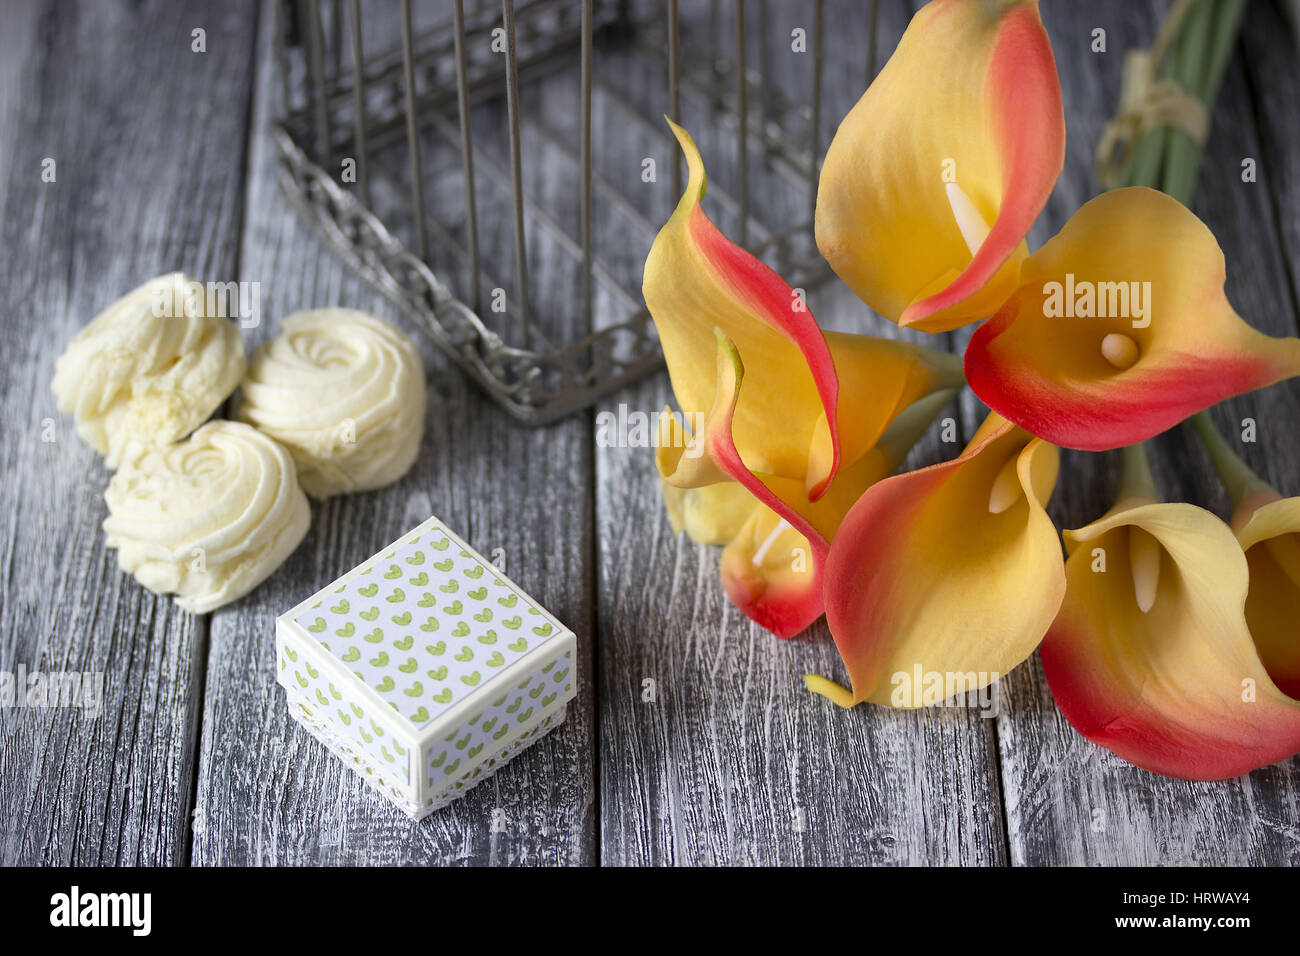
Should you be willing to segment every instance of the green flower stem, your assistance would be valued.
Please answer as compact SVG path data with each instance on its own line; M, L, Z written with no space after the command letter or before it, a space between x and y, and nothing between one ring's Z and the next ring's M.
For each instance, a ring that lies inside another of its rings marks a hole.
M1271 486L1257 475L1233 450L1214 424L1207 411L1201 411L1188 420L1205 448L1219 477L1235 508L1247 497L1260 492L1272 491Z
M1208 54L1208 68L1202 73L1206 84L1197 92L1209 106L1216 98L1237 40L1246 0L1218 0L1215 4L1215 18L1209 39Z
M1208 104L1206 84L1208 79L1204 65L1215 5L1207 0L1198 0L1189 12L1177 38L1177 45L1173 57L1173 80L1189 93ZM1164 153L1161 183L1164 191L1190 208L1195 190L1201 147L1183 128L1167 127L1164 132Z
M1139 498L1160 501L1161 497L1152 472L1146 450L1146 444L1143 442L1121 448L1122 464L1120 484L1116 499L1117 503L1130 499Z
M901 465L915 444L930 426L935 418L959 393L958 387L941 389L919 399L897 416L877 441L877 448L891 467L891 472Z

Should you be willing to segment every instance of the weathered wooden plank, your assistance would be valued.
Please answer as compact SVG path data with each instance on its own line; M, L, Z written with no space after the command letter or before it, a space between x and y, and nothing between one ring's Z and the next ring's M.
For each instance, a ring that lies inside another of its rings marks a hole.
M636 448L597 448L597 493L599 685L602 862L610 864L1000 863L1005 853L992 721L981 720L973 710L941 708L907 713L865 706L844 712L803 689L803 673L841 674L842 666L823 621L802 638L783 643L752 624L729 603L718 581L718 551L673 536L662 507L650 451ZM867 320L867 310L849 292L833 284L810 292L810 306L825 326L897 335L892 324ZM828 43L828 88L844 77L860 84L865 77L861 45L843 41L862 11L836 6L827 13L834 43ZM672 398L664 375L602 405L652 413ZM881 12L881 49L892 47L911 12L905 3L884 3ZM709 155L711 181L734 191L734 166L720 141ZM699 118L698 141L713 139L703 106L687 102L682 112ZM798 69L806 63L781 57L788 44L772 46L773 69ZM913 460L940 458L936 430L927 438ZM803 24L788 10L778 8L783 32ZM664 175L656 189L672 188Z
M1271 205L1281 241L1281 252L1287 265L1293 306L1300 297L1300 135L1294 122L1288 121L1300 99L1300 77L1294 67L1300 26L1287 23L1280 4L1248 4L1243 23L1239 56L1248 85L1259 137L1259 157L1251 156L1241 149L1227 149L1225 158L1235 158L1238 176L1243 172L1242 161L1254 157L1258 184L1272 197ZM1219 171L1226 181L1230 181L1233 169ZM1300 14L1293 4L1292 13Z
M1021 864L1294 864L1300 857L1300 762L1295 760L1222 783L1191 783L1159 777L1133 767L1074 733L1055 707L1036 656L1003 682L1002 711L998 726L1012 863ZM1260 155L1260 131L1244 81L1239 50L1215 112L1215 128L1203 165L1196 210L1214 231L1228 258L1228 296L1247 321L1272 334L1294 334L1295 314L1275 226L1278 217L1294 222L1295 207L1278 210L1268 189L1240 182L1240 158ZM1161 4L1043 5L1043 15L1052 36L1065 96L1069 138L1065 172L1030 246L1036 246L1059 228L1075 207L1098 190L1092 174L1092 152L1102 125L1117 101L1122 52L1130 46L1150 44ZM1292 381L1224 404L1215 413L1223 426L1250 416L1258 420L1261 439L1242 453L1286 492L1300 494L1300 450L1294 442L1294 423L1300 411L1300 387ZM1166 499L1193 501L1226 516L1228 503L1194 438L1177 429L1152 442L1153 464ZM1051 512L1060 527L1078 527L1098 517L1111 503L1117 481L1115 456L1066 453ZM1089 51L1092 28L1106 28L1109 52L1100 56ZM975 401L967 403L968 421L975 422ZM1247 20L1269 5L1250 5Z
M75 437L72 421L56 411L49 387L55 359L75 332L109 302L153 275L176 269L209 279L232 272L237 242L252 26L250 2L189 5L150 2L137 4L27 4L8 7L0 34L0 285L6 296L0 429L0 670L92 672L104 678L104 696L98 717L77 708L0 710L0 863L171 864L185 860L199 671L206 625L122 576L98 528L106 512L100 495L110 476L94 452ZM191 52L191 29L207 30L208 54ZM55 182L42 182L42 161L54 160Z
M426 431L420 457L410 473L390 488L313 504L313 524L308 537L283 568L248 598L213 615L198 776L193 861L197 864L359 864L590 863L595 859L591 658L591 443L582 418L534 431L514 424L418 333L429 379ZM416 824L378 795L290 720L274 675L273 618L370 555L434 512L490 558L499 548L509 574L579 635L581 687L566 722L461 800ZM387 303L344 268L294 216L274 179L274 148L268 137L279 82L266 65L264 20L240 278L262 282L264 324L256 337L274 336L278 318L293 310L334 304L366 309L411 328ZM574 315L571 297L559 303L553 293L535 303L554 314ZM533 243L535 274L546 275L546 245ZM505 832L493 832L493 812L505 811Z

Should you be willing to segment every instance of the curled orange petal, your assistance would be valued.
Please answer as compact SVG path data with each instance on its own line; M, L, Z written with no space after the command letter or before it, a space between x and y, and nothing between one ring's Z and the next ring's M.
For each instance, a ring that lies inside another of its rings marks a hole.
M716 394L714 329L721 329L745 351L754 385L731 413L736 440L754 466L766 472L805 480L810 496L820 496L838 468L840 451L836 414L838 385L829 348L814 318L799 295L762 262L728 241L701 209L706 177L701 157L688 132L669 121L688 162L689 180L678 206L655 239L644 266L643 295L656 324L677 401L684 414L696 415L710 408ZM808 470L815 433L825 447L816 454L817 470Z

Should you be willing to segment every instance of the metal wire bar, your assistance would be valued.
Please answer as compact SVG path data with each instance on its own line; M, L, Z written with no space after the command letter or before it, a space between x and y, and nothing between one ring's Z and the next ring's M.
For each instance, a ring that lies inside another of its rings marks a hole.
M871 0L869 17L868 38L868 67L867 86L873 81L877 72L877 47L879 0Z
M333 65L332 79L337 80L342 77L343 37L343 29L342 0L333 0L331 14L331 44L330 51L332 55Z
M306 9L308 70L313 91L312 95L316 113L318 144L323 166L329 170L332 166L332 139L324 73L323 36L319 5L315 0L305 0L303 5Z
M506 75L514 222L514 247L516 263L516 312L519 324L520 345L527 348L529 337L527 294L528 290L520 135L518 80L514 11L514 0L503 0L503 18L506 37Z
M481 313L481 293L479 249L473 151L470 118L469 85L463 0L455 0L453 13L454 21L454 37L462 167L465 183L466 211L466 244L468 248L472 307L475 314Z
M372 52L367 55L367 84L370 90L370 112L367 132L372 160L391 146L405 142L406 130L402 83L400 45L394 44L396 69L388 72L377 70L375 63L380 57ZM574 23L529 37L520 32L517 59L519 80L526 88L530 81L575 65L580 44L580 6L576 6ZM419 46L420 32L415 33L416 77L431 76L430 87L422 89L417 81L417 122L422 132L429 124L432 113L452 113L459 99L453 71L450 81L439 81L437 64L455 63L453 19L448 15L444 43L425 50ZM471 114L482 104L504 99L500 62L502 54L493 52L490 59L475 53L479 48L490 49L491 39L485 26L475 24L471 6L466 11L466 44ZM330 97L332 109L350 108L351 92L345 88ZM287 117L288 123L309 130L313 128L301 109ZM596 0L594 32L600 32L602 6ZM379 106L377 94L388 94ZM662 58L662 43L655 54ZM502 29L498 15L495 29ZM516 24L525 23L520 16ZM369 9L363 0L363 10Z
M792 181L801 191L809 178L806 126L809 109L807 103L797 104L784 95L778 85L772 84L767 87L770 111L775 114L775 121L761 139L763 156L773 169ZM715 121L730 130L737 120L736 104L730 86L720 93L719 74L704 57L694 59L687 57L681 61L681 88L683 97L688 101L693 97L709 103L722 112ZM667 137L671 146L671 134L663 124L649 121L642 113L644 109L623 96L597 73L595 79L596 87L617 97L633 113L628 119L657 136ZM667 35L655 34L634 39L635 51L654 62L661 62ZM723 59L722 73L730 76L731 61ZM761 228L761 219L752 219L751 230ZM717 182L710 184L710 197L714 198ZM797 137L791 137L791 131L798 131Z
M769 35L770 22L768 0L759 0L757 41L758 45L758 87L759 139L761 144L765 137L769 105L768 88L771 71Z
M678 19L678 0L668 0L668 55L670 112L673 122L680 125L680 61ZM671 202L675 204L682 191L682 179L681 158L675 146L672 151L672 182L673 190Z
M653 119L642 114L636 105L621 91L597 74L593 84L600 92L602 100L618 107L626 113L625 121L637 127L641 133L651 139L662 143L666 149L680 151L676 139L661 119ZM652 223L630 205L617 186L597 173L592 176L596 186L607 186L611 193L602 188L602 193L612 206L627 211L633 220L644 227L651 236L662 226L662 220ZM710 202L732 214L737 212L739 205L734 195L718 182L711 182L707 193ZM761 220L754 220L751 231L758 239L767 239L771 234ZM559 134L544 123L534 120L533 124L551 141L558 140ZM806 181L806 174L794 171L792 166L790 174L793 181L801 184ZM658 61L658 48L653 56Z
M362 202L368 207L372 204L368 168L366 133L366 118L361 8L360 0L350 0L351 48L353 68L353 99L355 138L355 147L358 179Z
M815 220L818 182L818 171L821 148L821 117L823 42L823 0L814 0L813 46L813 70L810 127L809 223L811 227Z
M581 235L583 270L583 295L585 330L590 332L593 315L592 234L592 161L591 138L592 108L592 24L593 0L583 0L580 61L581 85L580 105L581 127L580 149L582 170L581 223Z
M536 201L525 194L524 205L526 216L540 235L557 244L569 256L575 260L581 260L581 243L573 238L571 230L564 227ZM494 160L490 153L483 153L476 159L476 165L490 180L503 188L509 188L511 180L509 169ZM457 126L441 114L434 111L428 118L433 131L452 144L459 141ZM623 304L639 307L639 296L628 295L625 289L596 261L594 265L596 274L607 284L613 284L615 294ZM437 230L437 221L430 219L435 238L463 260L468 256L449 234ZM542 328L533 326L531 348L552 347ZM530 119L527 127L541 133L548 141L555 142L557 135ZM568 145L558 144L575 164L580 160L572 144L572 136L567 136ZM490 287L498 284L484 265L481 275ZM649 223L646 230L652 233L658 226ZM593 175L593 182L599 182L601 178Z
M293 110L292 85L291 87L289 62L287 54L288 41L285 23L285 5L277 0L273 5L273 30L277 67L280 77L283 109L286 114Z
M738 193L740 224L738 232L739 245L746 248L748 241L749 201L748 178L748 120L746 66L745 0L736 0L736 56L737 78L738 146Z
M406 103L406 123L411 184L411 194L417 253L420 260L428 263L428 249L425 217L426 213L421 172L421 163L416 114L416 100L411 0L402 0L401 11L401 23L404 83Z
M552 63L574 62L579 43L580 7L565 0L525 0L516 6L516 19L519 38L519 71L525 80L529 69ZM427 75L437 84L440 64L453 62L453 19L449 16L437 20L433 26L414 30L413 47L417 53L417 75ZM490 33L491 24L475 18L486 14L489 5L480 0L474 0L466 11L466 34L469 41L472 103L476 92L488 96L500 96L500 72L494 70L491 77L474 75L474 54L479 36ZM368 85L372 91L392 85L400 88L402 67L401 45L395 42L390 49L372 50L367 54ZM326 103L335 112L350 107L351 90L336 77L325 79ZM449 83L446 88L426 91L419 104L422 110L427 108L429 98L454 104L455 91ZM594 19L596 29L616 21L609 11L614 0L597 0ZM371 131L372 157L377 149L373 125ZM301 109L290 108L291 118L301 118ZM372 5L363 1L363 11L371 11ZM493 53L489 61L495 63L499 54ZM286 41L295 46L301 41L294 39ZM284 0L291 4L307 0ZM437 54L445 49L445 56ZM489 6L496 8L495 0Z

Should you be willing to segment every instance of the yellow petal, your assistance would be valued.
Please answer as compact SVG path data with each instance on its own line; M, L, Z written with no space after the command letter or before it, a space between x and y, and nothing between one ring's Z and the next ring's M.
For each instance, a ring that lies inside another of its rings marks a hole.
M1292 698L1300 699L1300 624L1296 621L1300 608L1300 497L1281 498L1273 493L1270 501L1246 500L1238 513L1246 516L1240 522L1235 515L1233 526L1246 557L1249 571L1249 590L1246 602L1246 616L1256 648L1273 681Z
M685 531L689 538L699 544L721 546L736 538L754 513L762 507L749 491L737 482L727 481L696 488L675 488L661 481L661 489L674 533Z

